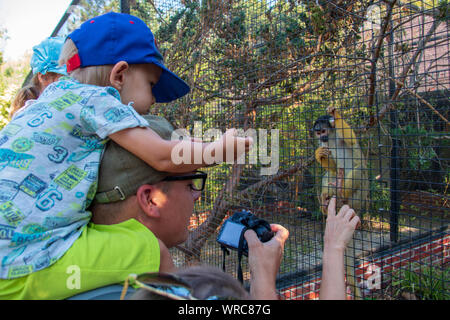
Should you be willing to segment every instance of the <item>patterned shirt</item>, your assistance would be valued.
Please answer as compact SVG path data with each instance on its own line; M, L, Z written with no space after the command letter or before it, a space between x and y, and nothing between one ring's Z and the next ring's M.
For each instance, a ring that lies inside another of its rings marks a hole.
M65 77L47 87L38 100L19 113L13 119L0 133L0 258L1 262L0 277L4 279L21 277L49 266L62 256L79 236L84 226L89 222L91 215L86 209L94 198L97 186L97 173L108 135L127 128L148 126L147 121L138 114L131 105L121 104L119 93L113 88L82 84L70 78Z

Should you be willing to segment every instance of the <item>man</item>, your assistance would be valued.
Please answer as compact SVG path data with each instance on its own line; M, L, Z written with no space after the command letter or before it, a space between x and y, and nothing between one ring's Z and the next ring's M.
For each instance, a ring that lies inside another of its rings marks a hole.
M175 271L175 267L169 253L168 249L182 243L187 239L189 220L193 212L195 202L204 188L206 181L206 174L198 171L190 174L174 175L157 171L113 142L110 143L106 150L100 167L97 192L94 204L91 208L93 213L92 222L97 225L112 225L126 222L131 230L138 230L144 236L151 234L157 239L160 253L159 262L159 270L152 271L168 272ZM284 244L288 236L288 230L279 225L272 225L272 229L275 233L274 239L262 245L253 231L246 232L245 236L249 244L249 253L252 278L251 293L253 298L270 299L276 299L275 280L281 260ZM164 139L170 139L172 128L166 120L155 116L144 116L154 130ZM142 250L156 250L156 246L150 246ZM151 271L154 263L150 263L147 272ZM140 264L145 264L143 260L135 259ZM130 265L130 274L136 268ZM145 226L148 230L143 230L139 226ZM129 252L123 252L122 255L129 255Z

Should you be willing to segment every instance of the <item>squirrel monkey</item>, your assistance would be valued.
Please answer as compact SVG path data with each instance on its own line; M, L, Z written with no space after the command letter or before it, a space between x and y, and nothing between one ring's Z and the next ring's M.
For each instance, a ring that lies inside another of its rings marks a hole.
M365 209L369 186L366 167L362 152L354 132L342 117L335 107L327 107L328 115L321 116L315 122L313 128L315 137L319 140L319 147L315 152L315 158L326 171L322 179L319 197L322 212L326 215L329 202L332 196L336 196L339 208L344 204L348 205L358 214L362 215ZM362 297L359 287L356 284L356 279L354 273L354 260L348 251L346 257L347 280L353 291L356 300ZM353 239L347 248L354 247Z
M326 171L322 179L322 184L320 189L319 200L322 212L326 214L329 201L332 196L336 196L339 204L347 204L359 214L364 213L368 193L369 185L364 157L354 132L341 116L335 107L329 107L326 111L330 114L319 117L314 124L313 128L315 137L319 140L319 147L315 152L315 158Z

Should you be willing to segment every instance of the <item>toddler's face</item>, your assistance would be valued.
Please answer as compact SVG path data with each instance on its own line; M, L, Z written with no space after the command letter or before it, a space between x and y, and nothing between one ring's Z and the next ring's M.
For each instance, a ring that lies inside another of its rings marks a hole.
M162 72L161 68L153 64L141 64L139 65L132 65L129 70L124 82L123 87L120 91L122 103L127 104L130 102L134 102L133 107L139 114L148 114L151 106L155 101L152 91L153 86L158 82Z

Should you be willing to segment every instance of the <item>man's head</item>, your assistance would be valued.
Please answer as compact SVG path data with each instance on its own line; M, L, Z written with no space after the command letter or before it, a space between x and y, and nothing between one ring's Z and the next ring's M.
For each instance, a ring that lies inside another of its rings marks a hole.
M143 21L132 15L111 12L91 19L85 22L68 36L60 58L60 63L66 63L68 72L81 82L104 86L111 85L120 91L124 104L134 100L136 110L148 108L152 102L169 102L183 96L189 92L189 87L185 82L165 67L162 56L158 50L154 36L151 31ZM138 91L129 92L136 85L126 85L126 81L139 80L141 87L146 83L149 88L140 88L152 92L154 97L143 97L144 102L139 102ZM149 73L147 78L136 78L134 72Z
M99 171L97 192L92 210L94 223L107 224L114 224L131 218L135 218L150 229L168 248L181 243L187 239L189 219L193 212L194 202L198 199L206 181L206 174L198 172L173 176L169 173L157 171L135 156L110 140L103 156ZM164 139L170 139L173 128L165 119L150 115L143 116L149 123L150 127Z

